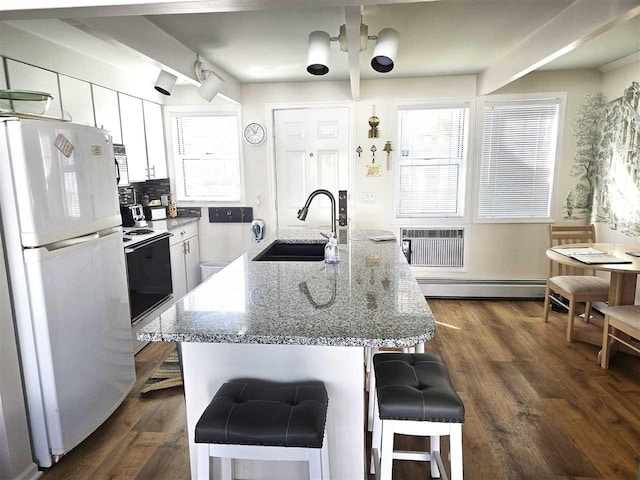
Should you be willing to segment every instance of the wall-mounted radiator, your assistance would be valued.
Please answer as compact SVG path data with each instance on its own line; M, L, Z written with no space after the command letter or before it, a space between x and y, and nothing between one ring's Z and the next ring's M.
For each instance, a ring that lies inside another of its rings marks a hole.
M464 228L401 228L400 232L402 249L409 263L414 266L443 267L464 267Z

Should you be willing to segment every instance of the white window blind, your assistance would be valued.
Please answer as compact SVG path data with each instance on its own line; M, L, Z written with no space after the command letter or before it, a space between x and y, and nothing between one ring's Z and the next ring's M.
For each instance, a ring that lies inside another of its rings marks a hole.
M478 204L478 218L549 218L553 177L556 154L560 99L508 102L485 102L483 110L482 143L480 169Z
M178 194L178 198L184 200L240 201L241 197L239 134L238 119L236 115L199 115L181 114L173 117L175 153L175 164Z
M467 148L469 104L460 104L452 106L439 106L399 109L398 115L400 154L398 158L398 171L396 195L397 217L461 217L463 213Z

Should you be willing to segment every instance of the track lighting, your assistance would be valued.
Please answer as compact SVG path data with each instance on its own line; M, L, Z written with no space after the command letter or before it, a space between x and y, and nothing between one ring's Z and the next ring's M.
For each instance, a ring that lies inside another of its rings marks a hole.
M218 94L224 82L221 78L217 76L214 72L203 68L202 62L196 61L194 65L194 73L197 80L201 82L201 85L198 89L198 94L204 99L209 102Z
M398 53L399 41L399 34L395 29L389 28L384 28L378 35L376 44L373 50L371 62L372 67L376 72L386 73L390 72L394 67L394 62Z
M368 26L361 22L360 29L360 51L365 51L367 47L367 40L376 40L371 61L371 65L374 70L381 73L387 73L393 70L399 46L400 34L393 28L383 28L377 36L368 36ZM341 50L347 53L346 25L342 25L339 30L339 36L332 37L325 31L313 31L309 36L307 63L307 71L313 75L324 75L328 73L329 46L331 41L339 41Z
M307 71L313 75L323 75L329 72L328 66L329 54L330 38L329 34L323 31L314 31L309 36L307 63Z
M157 91L164 95L170 96L177 80L176 76L164 70L161 70L154 87Z

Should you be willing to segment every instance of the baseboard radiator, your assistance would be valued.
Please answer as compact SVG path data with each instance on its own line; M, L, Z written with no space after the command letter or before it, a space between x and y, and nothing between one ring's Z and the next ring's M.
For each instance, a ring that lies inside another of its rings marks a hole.
M401 228L401 235L402 249L409 263L413 266L436 267L464 267L464 228Z
M544 298L546 280L476 280L441 278L417 278L418 283L425 297L430 298L531 298Z

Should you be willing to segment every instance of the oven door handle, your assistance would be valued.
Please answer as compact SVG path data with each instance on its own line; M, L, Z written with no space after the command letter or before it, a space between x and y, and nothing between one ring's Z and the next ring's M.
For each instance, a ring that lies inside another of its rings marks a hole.
M148 246L154 243L168 238L174 235L168 232L162 234L141 242L132 247L128 247L124 249L125 254L132 253L137 250Z

